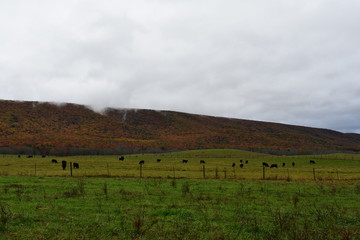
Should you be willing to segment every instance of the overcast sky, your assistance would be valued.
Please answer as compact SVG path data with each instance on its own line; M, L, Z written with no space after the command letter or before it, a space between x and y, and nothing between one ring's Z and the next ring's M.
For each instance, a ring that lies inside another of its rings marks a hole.
M63 102L69 102L89 105L96 109L107 107L168 110L245 119L276 122L332 129L344 132L360 132L360 1L356 0L172 0L60 0L0 0L0 99Z

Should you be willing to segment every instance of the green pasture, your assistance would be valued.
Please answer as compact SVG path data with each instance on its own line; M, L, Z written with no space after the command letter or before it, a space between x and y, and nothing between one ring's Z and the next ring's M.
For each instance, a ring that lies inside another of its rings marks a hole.
M352 180L343 181L291 182L285 181L193 179L137 178L93 178L0 176L0 239L18 240L29 239L33 240L40 239L104 239L108 240L115 239L177 239L181 240L258 239L280 240L285 239L298 240L317 239L325 240L340 239L357 240L360 235L360 185L358 181Z
M360 154L354 154L302 155L296 156L277 156L238 150L225 150L215 149L213 150L200 150L161 154L143 154L125 155L125 161L119 161L119 156L80 156L58 157L48 156L44 158L40 156L35 156L32 158L20 157L13 155L0 155L0 175L7 176L29 176L48 177L53 176L64 177L72 175L74 177L94 177L99 176L139 178L137 177L149 178L180 178L197 179L204 178L231 179L239 179L256 180L264 178L274 180L278 179L283 180L360 180ZM266 162L269 164L277 164L278 168L267 168L263 169L262 162ZM69 162L74 162L79 163L80 168L70 170ZM68 162L66 170L62 170L60 162L64 160ZM56 159L60 163L56 164L50 163L52 159ZM144 160L145 164L139 165L139 160ZM243 160L243 168L240 168L240 160ZM310 160L316 161L316 164L310 164ZM200 164L200 160L204 160L206 164ZM183 163L184 158L189 163ZM231 167L234 162L236 167ZM157 159L162 159L158 163ZM291 163L295 164L294 168ZM248 160L248 164L244 163ZM285 163L284 167L281 165Z
M118 156L80 156L58 157L53 156L26 158L26 156L0 155L0 239L19 240L55 239L59 240L76 239L136 239L223 240L247 239L252 240L266 239L271 240L356 240L360 238L360 154L340 154L297 156L276 156L237 150L221 150L213 149L160 154L143 154L125 155L125 161L120 161ZM265 180L262 163L279 164L276 169L265 168ZM78 162L81 168L70 171L69 162ZM68 164L66 170L62 170L61 163L64 159ZM51 159L55 159L60 163L52 164ZM240 168L240 159L245 166ZM200 164L200 160L204 160L206 164ZM140 167L141 160L146 162ZM182 163L185 158L189 163ZM310 165L310 160L317 162Z

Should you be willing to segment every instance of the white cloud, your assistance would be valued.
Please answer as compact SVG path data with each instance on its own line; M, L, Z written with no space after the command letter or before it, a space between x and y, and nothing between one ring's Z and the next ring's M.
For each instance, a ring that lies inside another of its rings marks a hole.
M138 0L130 1L66 0L57 2L42 0L27 1L13 0L0 2L0 80L0 98L9 99L51 101L67 101L90 105L96 108L112 107L164 109L240 118L279 122L335 129L343 131L355 131L360 128L357 122L360 103L359 97L360 83L357 79L359 75L360 51L357 45L360 39L360 31L357 24L360 19L360 5L357 1L309 0L296 2L283 0L267 1L263 0L229 1L208 0L198 1L152 1Z

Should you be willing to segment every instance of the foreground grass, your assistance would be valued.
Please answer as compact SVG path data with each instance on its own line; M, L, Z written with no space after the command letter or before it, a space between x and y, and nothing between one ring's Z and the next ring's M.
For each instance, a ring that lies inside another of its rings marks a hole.
M2 176L0 180L0 239L182 239L302 239L360 239L360 181L322 181L303 183L295 181L261 181L174 179L90 178L30 177Z

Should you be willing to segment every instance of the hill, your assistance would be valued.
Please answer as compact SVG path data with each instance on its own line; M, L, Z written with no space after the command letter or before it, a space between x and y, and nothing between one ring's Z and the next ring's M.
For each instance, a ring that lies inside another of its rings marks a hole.
M76 154L117 153L133 151L138 152L145 152L175 150L214 148L259 149L268 149L285 152L296 151L332 150L341 151L352 150L356 151L360 150L360 135L343 133L331 130L265 122L199 115L168 111L120 109L107 109L100 113L96 112L85 106L74 104L57 104L45 102L25 102L0 100L0 151L5 152L23 152L36 151L45 154Z

